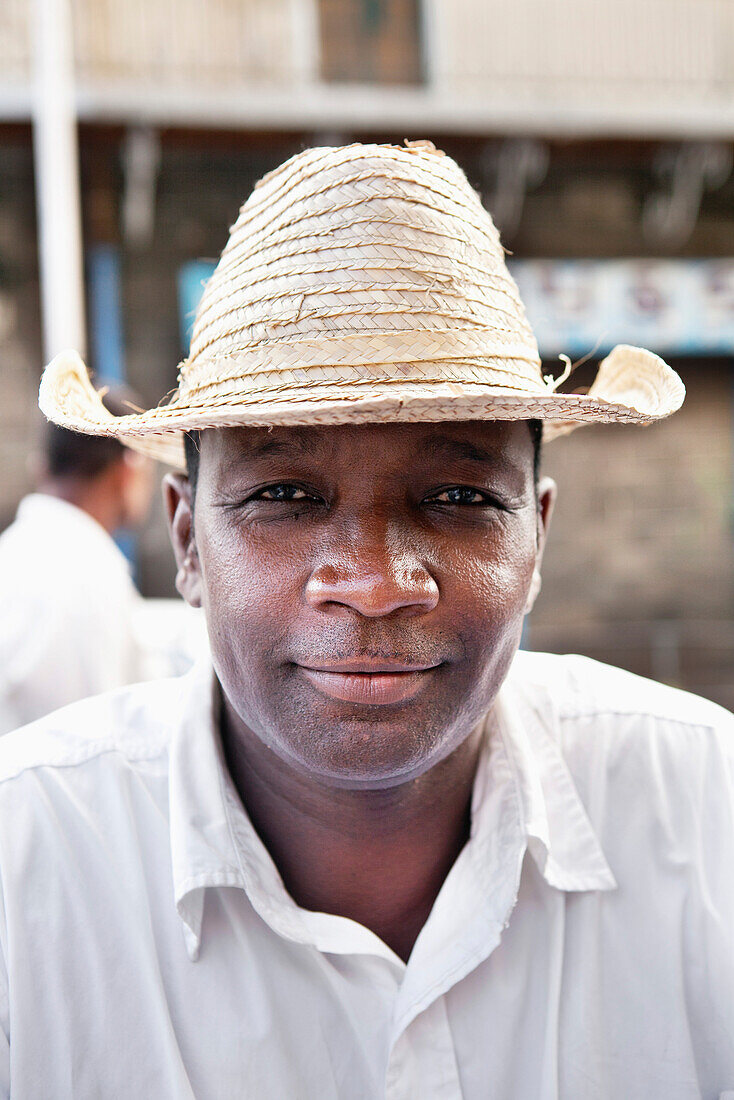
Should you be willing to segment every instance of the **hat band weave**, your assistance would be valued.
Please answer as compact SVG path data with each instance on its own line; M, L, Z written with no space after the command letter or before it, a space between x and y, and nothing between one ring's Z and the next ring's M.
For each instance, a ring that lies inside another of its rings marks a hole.
M210 348L208 355L201 352L182 364L180 375L181 398L204 382L208 384L229 376L235 361L242 372L260 369L275 373L329 366L377 366L386 364L432 362L454 362L467 358L515 360L526 381L542 392L543 386L537 352L525 342L521 342L489 329L466 330L448 328L438 330L410 332L369 332L345 334L322 334L314 339L265 340L233 347L230 336L228 354L218 354Z
M348 366L316 366L279 371L248 371L246 378L236 355L229 360L230 372L188 387L181 394L177 403L185 401L185 405L195 405L213 391L229 400L236 395L241 399L266 400L277 392L308 387L359 385L437 385L449 383L484 385L508 392L541 395L547 392L547 387L537 378L527 380L521 376L513 360L497 359L482 361L475 359L422 364L413 362Z

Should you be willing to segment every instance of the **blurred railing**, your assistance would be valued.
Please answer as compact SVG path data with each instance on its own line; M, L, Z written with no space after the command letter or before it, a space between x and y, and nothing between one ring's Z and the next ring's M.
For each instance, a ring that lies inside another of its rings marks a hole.
M500 86L520 98L581 96L590 90L593 100L635 100L641 90L665 96L674 88L677 93L702 95L717 102L731 98L734 81L734 3L730 0L490 0L450 0L450 4L438 1L432 5L437 26L434 77L441 85L471 95L482 95Z
M155 77L162 84L227 87L233 83L290 84L298 74L300 46L294 35L295 4L288 0L124 0L73 0L77 72L80 81L114 81Z
M0 80L8 85L27 82L30 78L31 62L31 44L32 4L27 0L4 0L0 7Z
M311 4L302 0L125 0L71 0L77 76L79 83L148 80L191 87L203 84L226 88L230 83L286 84L301 75L307 44L302 20ZM30 80L34 21L37 0L4 0L0 7L0 70L4 82Z
M734 0L426 0L410 8L422 57L422 81L373 88L372 98L360 86L326 83L321 77L325 20L321 20L322 0L83 0L72 0L77 82L81 115L129 114L201 116L220 124L271 114L273 122L375 122L381 126L408 121L455 125L458 129L482 128L635 133L639 132L734 133ZM30 94L33 13L38 0L4 0L0 6L0 117L17 107L19 93ZM364 27L365 38L382 33L387 51L399 50L387 0L342 0L357 12L344 25Z

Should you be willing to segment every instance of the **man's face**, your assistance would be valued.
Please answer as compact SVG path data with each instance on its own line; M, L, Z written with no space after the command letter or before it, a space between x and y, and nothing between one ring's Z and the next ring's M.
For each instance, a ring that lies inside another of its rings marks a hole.
M299 772L343 786L385 787L422 774L459 746L490 707L516 650L552 501L552 484L535 493L532 443L527 423L467 422L322 428L224 429L203 431L193 528L188 483L182 478L169 479L168 496L181 590L189 601L205 607L214 663L228 710L244 736L255 736Z

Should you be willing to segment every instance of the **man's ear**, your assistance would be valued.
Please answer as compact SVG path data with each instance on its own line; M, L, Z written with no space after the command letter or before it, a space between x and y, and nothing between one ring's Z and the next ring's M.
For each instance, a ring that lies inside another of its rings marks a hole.
M541 588L541 565L548 531L557 495L557 485L550 477L543 477L539 483L538 490L536 541L536 556L533 574L525 605L525 614L529 613L533 607Z
M164 504L168 522L169 532L177 565L176 588L186 601L193 607L201 607L202 599L200 566L194 535L194 516L191 486L186 475L169 473L164 477L162 485Z
M538 488L538 531L537 538L538 552L541 559L557 497L557 485L551 477L543 477L540 481Z

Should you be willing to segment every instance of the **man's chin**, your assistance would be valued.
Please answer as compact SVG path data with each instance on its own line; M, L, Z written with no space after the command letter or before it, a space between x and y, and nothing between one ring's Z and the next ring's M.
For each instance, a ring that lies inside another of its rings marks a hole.
M284 735L270 745L281 758L304 776L342 788L365 789L384 789L400 785L425 773L461 743L461 734L455 729L438 729L424 720L419 708L402 707L399 714L387 715L383 707L380 714L333 714L326 719L321 715L311 714L295 739Z

